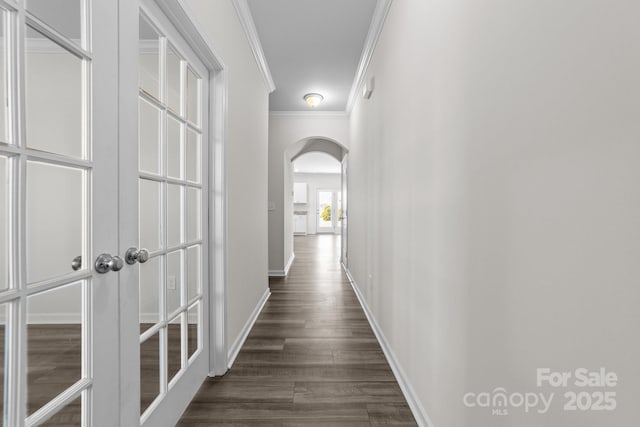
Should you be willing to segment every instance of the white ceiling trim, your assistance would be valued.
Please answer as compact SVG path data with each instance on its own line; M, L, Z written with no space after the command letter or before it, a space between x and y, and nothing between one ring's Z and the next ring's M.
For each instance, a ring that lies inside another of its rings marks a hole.
M292 118L343 118L348 117L347 111L270 111L269 115L273 117Z
M270 72L261 44L250 9L246 0L233 0L233 4L250 46L269 94L275 90L275 85Z
M394 0L378 0L374 12L360 60L347 102L346 113L350 114L354 106L356 100L366 76L367 71L378 40L384 26L385 21L393 1Z

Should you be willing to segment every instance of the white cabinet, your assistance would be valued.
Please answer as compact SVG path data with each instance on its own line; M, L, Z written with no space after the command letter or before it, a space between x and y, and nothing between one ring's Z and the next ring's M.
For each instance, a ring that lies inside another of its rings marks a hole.
M307 203L307 183L294 183L293 192L293 203Z
M294 215L294 234L299 235L306 235L307 233L307 215L305 214L298 214Z

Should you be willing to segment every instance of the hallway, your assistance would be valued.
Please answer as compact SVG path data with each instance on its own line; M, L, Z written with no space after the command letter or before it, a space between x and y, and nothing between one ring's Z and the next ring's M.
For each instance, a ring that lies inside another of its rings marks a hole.
M207 378L180 421L181 426L200 425L320 426L416 426L408 406L352 289L339 263L340 237L333 235L295 236L295 260L287 278L270 279L271 295L230 371L223 378Z

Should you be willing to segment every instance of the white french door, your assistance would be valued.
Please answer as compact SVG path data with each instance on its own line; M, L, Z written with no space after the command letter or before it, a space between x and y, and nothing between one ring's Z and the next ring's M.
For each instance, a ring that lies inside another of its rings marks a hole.
M209 99L209 72L153 1L105 0L0 0L0 365L0 416L5 427L46 425L85 426L143 425L156 426L173 425L209 370L208 267Z
M170 425L186 406L209 371L209 331L203 316L208 312L207 283L209 247L206 240L209 234L207 217L209 164L208 140L209 71L154 1L141 1L138 24L139 51L138 60L139 82L138 90L137 204L132 203L128 210L138 210L138 241L132 251L141 255L138 280L139 298L139 363L141 424L151 426Z
M117 256L118 196L118 99L117 2L81 0L63 3L47 0L2 0L0 4L0 244L0 321L3 338L0 342L2 410L3 426L30 426L51 424L108 426L111 415L118 412L118 380L113 371L118 369L118 270L125 265Z

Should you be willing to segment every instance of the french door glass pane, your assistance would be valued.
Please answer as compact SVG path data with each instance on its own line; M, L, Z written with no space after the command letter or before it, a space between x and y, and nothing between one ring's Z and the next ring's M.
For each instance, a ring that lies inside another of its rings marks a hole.
M141 99L139 103L139 160L140 170L146 172L154 174L160 174L160 161L161 157L160 144L160 126L161 114L160 110L147 101Z
M9 173L9 158L0 155L0 291L7 289L9 285L9 259L10 249L9 234L12 228L9 222L10 217L9 212L9 206L8 199L10 186Z
M196 352L199 347L199 341L200 317L200 301L191 307L188 311L188 340L187 344L188 358L190 358Z
M26 142L28 147L35 149L78 158L84 157L85 151L83 133L85 126L83 122L83 67L82 60L32 28L27 27L26 36L25 69Z
M139 84L140 88L157 99L160 99L160 38L158 34L151 24L141 15L139 21Z
M167 104L171 110L181 115L181 60L179 56L171 46L167 46L167 61L166 65L167 77Z
M200 123L200 113L199 108L200 104L199 99L199 80L193 71L189 67L187 70L187 82L186 80L187 87L186 91L187 99L187 119L194 124L199 125Z
M187 223L188 227L187 234L187 242L192 242L201 238L202 207L201 206L201 189L189 187L187 190L187 216L188 220Z
M9 84L7 80L8 75L7 70L6 56L8 49L8 43L6 23L7 14L4 10L0 9L0 142L9 142L8 133L7 131L9 123L8 117L9 111L9 101L7 95L7 88Z
M167 116L167 176L176 179L183 179L182 170L183 163L182 150L181 125L179 121L170 116Z
M160 393L160 347L159 332L155 334L142 343L140 349L140 385L141 415L145 411Z
M162 247L161 208L161 183L145 179L139 179L139 225L140 241L139 246L150 251L156 251Z
M192 247L188 248L187 256L188 262L188 273L187 271L188 280L187 301L189 302L201 293L201 245L197 245Z
M82 18L81 14L82 10L81 4L81 0L27 0L26 8L31 13L70 40L76 40L80 46L82 35Z
M186 161L187 179L192 182L199 183L201 174L200 167L201 153L200 155L201 146L200 135L192 129L188 129L187 133L186 150Z
M183 187L179 185L167 184L167 204L166 208L167 226L167 248L175 247L183 242L182 234L183 212L182 195Z
M84 224L84 210L85 172L80 169L39 162L27 161L26 180L27 215L26 219L27 237L27 281L31 283L73 272L72 261L80 255L83 264L82 268L87 268L86 257L84 251L87 242L83 228Z
M141 326L140 331L142 333L160 321L160 293L162 280L161 269L162 268L161 261L162 257L154 257L149 259L146 263L140 265L140 322Z
M82 291L83 283L80 282L29 296L27 300L27 325L28 347L27 371L28 413L31 414L82 378L82 370L83 338Z
M181 305L181 288L183 283L182 264L182 251L170 252L166 257L167 262L166 293L166 306L167 314L170 315L174 313Z
M181 370L182 356L181 346L182 336L182 315L178 315L176 318L170 321L167 327L167 340L168 344L167 347L168 381L170 382L173 377Z

